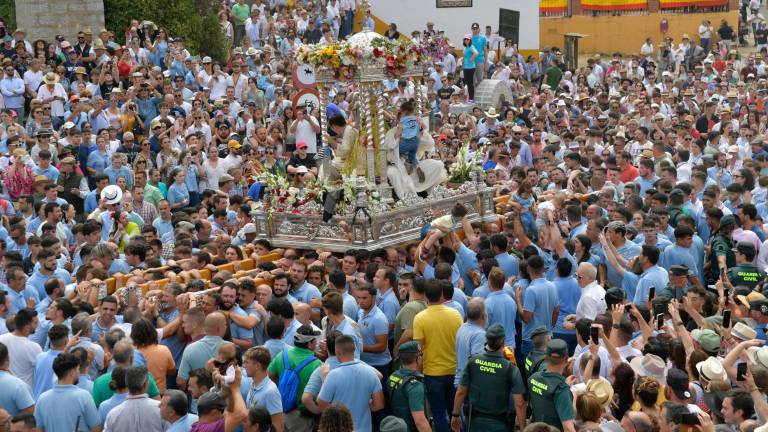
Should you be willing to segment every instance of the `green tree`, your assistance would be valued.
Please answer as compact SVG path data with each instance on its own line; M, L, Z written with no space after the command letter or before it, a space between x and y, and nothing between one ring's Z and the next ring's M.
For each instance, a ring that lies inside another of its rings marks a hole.
M184 38L184 45L191 52L223 61L227 59L227 46L226 39L220 30L216 14L219 1L215 0L164 0L159 3L155 0L104 0L106 27L114 32L116 40L120 43L124 43L124 32L128 27L132 19L153 21L154 23L167 29L169 36L180 36Z
M16 29L16 21L15 0L0 0L0 18L5 22L7 31L11 32Z

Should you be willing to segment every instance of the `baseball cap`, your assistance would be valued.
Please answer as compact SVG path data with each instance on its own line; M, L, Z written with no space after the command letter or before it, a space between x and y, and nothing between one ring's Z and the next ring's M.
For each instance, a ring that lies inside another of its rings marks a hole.
M239 141L235 140L230 140L228 143L228 147L231 149L238 149L242 147L242 146Z
M687 372L676 368L672 368L667 371L666 382L667 387L671 389L677 397L686 400L691 398L692 396L689 389L689 377Z
M687 276L691 273L688 267L684 265L672 265L669 269L669 274L673 276Z
M226 402L217 391L210 391L203 394L197 401L198 410L201 414L209 412L215 409L223 411L227 408L227 403Z
M721 229L727 226L734 225L736 224L735 217L731 214L723 216L723 217L720 222L720 227Z
M177 225L176 227L179 228L187 229L191 231L195 230L195 226L191 223L187 221L180 221Z
M235 179L230 175L226 173L223 173L219 178L219 182L218 180L219 185L221 185L227 182L232 181Z
M247 223L243 228L243 233L246 234L253 234L257 232L257 229L255 224L253 223Z
M303 141L299 141L296 143L296 147L297 149L302 148L308 148L308 146L306 142L302 140Z
M478 23L477 22L473 22L475 23L472 23L471 28L474 29L479 29L480 27Z
M530 336L531 338L536 337L542 335L546 335L551 333L549 329L544 325L535 328L532 332Z
M296 330L294 337L294 343L307 343L318 338L321 333L319 330L315 330L312 325L308 324L304 324Z
M756 249L753 243L744 241L739 241L736 245L732 250L732 251L737 252L744 254L752 254L752 255L756 254Z
M561 339L553 339L548 343L547 348L546 355L550 357L557 358L568 358L568 347L566 342Z
M486 331L486 340L493 340L505 337L505 331L504 327L500 324L492 324Z
M701 345L702 349L708 353L715 353L719 351L721 347L721 337L717 333L710 329L694 329L691 333L694 340Z

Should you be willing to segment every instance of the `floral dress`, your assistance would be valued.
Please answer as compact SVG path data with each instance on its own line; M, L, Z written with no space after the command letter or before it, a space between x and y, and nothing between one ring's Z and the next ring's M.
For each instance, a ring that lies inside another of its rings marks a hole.
M4 182L12 201L17 201L22 195L31 195L33 192L33 188L34 176L30 167L24 165L24 171L16 170L12 176L7 171L3 178Z

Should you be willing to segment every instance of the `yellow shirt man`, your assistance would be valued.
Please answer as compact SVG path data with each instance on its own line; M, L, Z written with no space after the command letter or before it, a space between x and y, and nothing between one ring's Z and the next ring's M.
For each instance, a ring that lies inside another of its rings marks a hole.
M430 376L438 376L455 375L456 371L455 345L456 335L462 323L462 319L460 315L455 309L449 308L441 304L430 304L427 309L417 314L414 320L413 329L413 338L421 345L424 357L423 374Z

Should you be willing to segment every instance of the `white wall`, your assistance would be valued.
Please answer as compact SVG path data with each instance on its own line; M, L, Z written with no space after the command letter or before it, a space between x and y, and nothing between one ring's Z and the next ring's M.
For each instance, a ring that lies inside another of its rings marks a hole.
M435 22L435 29L444 30L450 41L460 47L462 36L471 32L470 26L474 22L478 22L483 33L486 25L491 25L494 32L498 31L499 17L499 8L515 10L520 11L519 49L539 49L539 0L473 0L473 6L460 8L436 8L436 0L373 0L371 4L372 13L378 18L387 23L395 22L400 32L405 35L409 35L414 30L425 30L427 21Z

